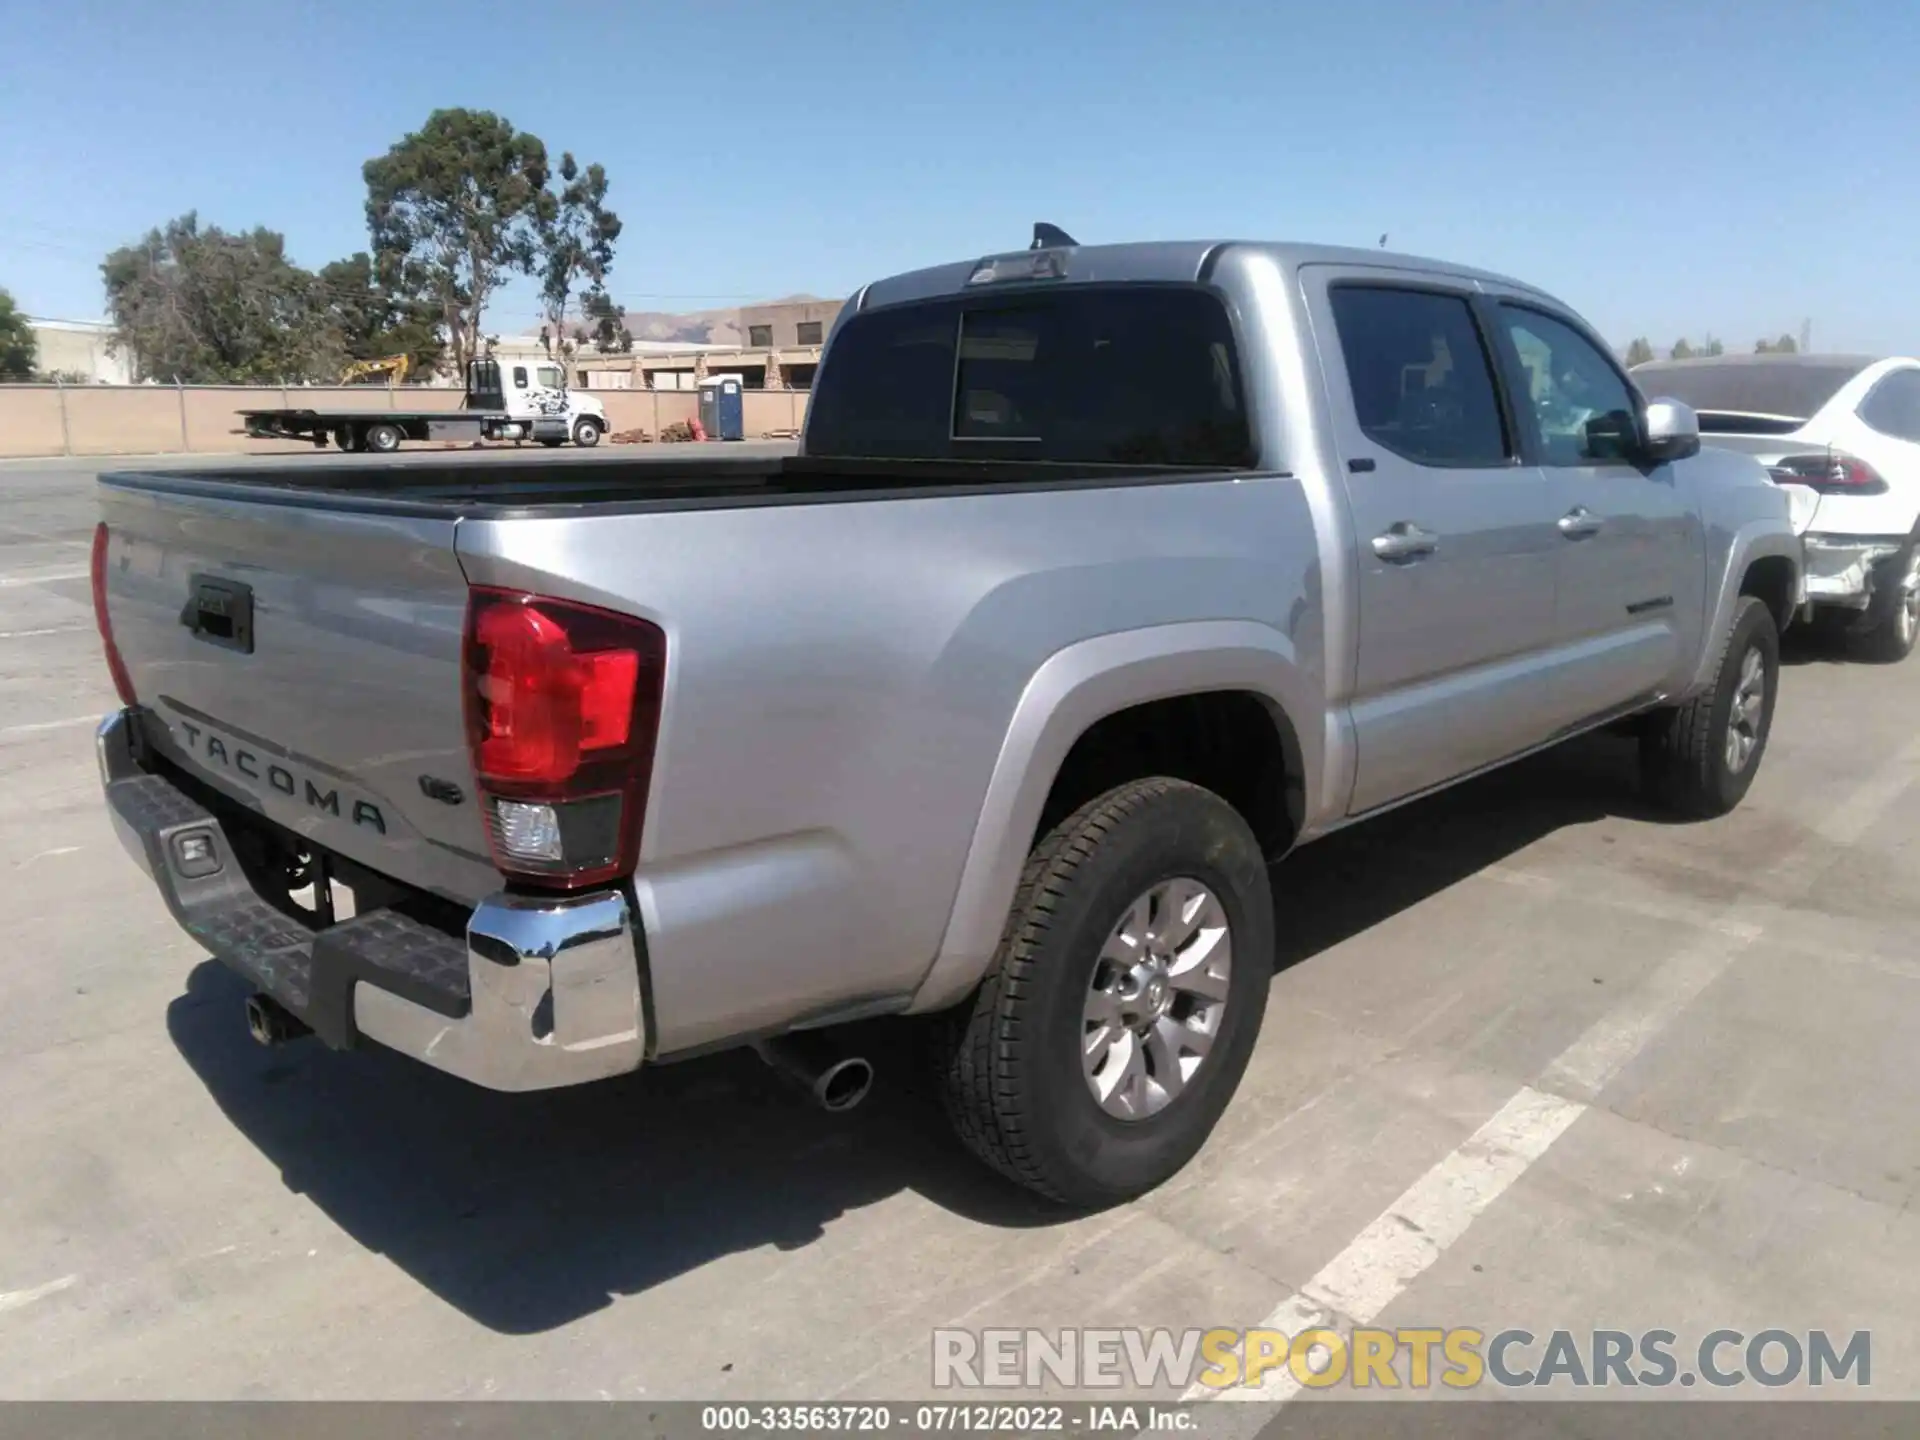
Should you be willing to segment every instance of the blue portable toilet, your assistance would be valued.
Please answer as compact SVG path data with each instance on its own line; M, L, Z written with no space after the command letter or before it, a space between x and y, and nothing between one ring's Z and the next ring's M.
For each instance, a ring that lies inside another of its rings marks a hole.
M720 376L702 380L698 405L701 426L710 440L744 441L744 411L741 380L736 376Z

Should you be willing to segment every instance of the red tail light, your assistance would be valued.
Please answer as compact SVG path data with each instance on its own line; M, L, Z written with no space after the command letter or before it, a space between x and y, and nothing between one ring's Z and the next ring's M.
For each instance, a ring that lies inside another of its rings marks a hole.
M1825 494L1850 494L1869 495L1885 493L1888 487L1877 471L1863 460L1839 450L1831 450L1821 453L1791 456L1777 460L1768 468L1775 482L1801 484Z
M502 872L531 883L570 890L630 874L636 862L660 713L666 649L663 631L649 622L597 608L515 592L474 587L470 592L464 658L465 705L471 758L481 790L494 857Z
M123 705L130 707L137 703L134 688L122 657L114 640L107 601L107 576L106 563L109 538L108 528L103 521L96 525L92 543L90 568L92 603L107 665L117 693Z

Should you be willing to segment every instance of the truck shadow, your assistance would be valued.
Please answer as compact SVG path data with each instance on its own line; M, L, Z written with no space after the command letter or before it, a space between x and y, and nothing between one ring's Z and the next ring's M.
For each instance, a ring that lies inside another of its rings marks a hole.
M1305 961L1566 828L1616 816L1665 826L1680 823L1675 815L1646 801L1639 790L1637 740L1600 732L1581 737L1305 846L1271 869L1275 911L1285 922L1277 927L1276 973Z
M226 1116L280 1171L284 1185L310 1200L360 1244L385 1256L438 1297L493 1330L516 1335L547 1331L737 1251L804 1248L841 1217L909 1188L978 1223L1006 1227L1054 1224L1064 1213L1000 1181L951 1143L916 1078L911 1026L883 1025L860 1039L878 1074L873 1096L849 1116L821 1113L746 1051L701 1058L571 1090L519 1095L489 1092L377 1049L331 1053L309 1038L272 1051L252 1043L242 1021L246 984L210 960L196 968L168 1012L169 1036Z
M1850 665L1862 663L1857 657L1846 636L1828 628L1806 624L1795 624L1781 636L1780 659L1783 668L1813 665Z
M230 1121L279 1168L286 1187L307 1197L359 1243L385 1256L445 1302L502 1334L545 1332L737 1251L808 1246L844 1215L910 1189L972 1222L999 1227L1042 1226L1072 1217L993 1177L953 1143L919 1074L914 1026L879 1022L857 1037L879 1072L873 1096L851 1116L821 1114L746 1052L710 1056L575 1090L523 1095L489 1093L379 1050L333 1054L310 1040L269 1052L248 1039L242 1017L245 984L211 960L197 967L167 1015L171 1039ZM1588 738L1307 847L1273 871L1277 901L1288 915L1279 967L1298 963L1564 826L1615 814L1636 814L1630 741Z

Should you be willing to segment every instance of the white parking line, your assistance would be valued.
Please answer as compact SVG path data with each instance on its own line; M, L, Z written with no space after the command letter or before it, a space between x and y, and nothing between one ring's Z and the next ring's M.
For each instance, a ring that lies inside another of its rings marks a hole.
M1259 1323L1291 1337L1308 1329L1363 1325L1370 1323L1421 1274L1588 1108L1580 1103L1524 1086L1504 1107L1411 1186L1316 1275ZM1283 1401L1303 1388L1287 1366L1266 1372L1259 1386L1217 1392L1196 1381L1181 1398L1191 1401L1213 1397L1238 1401Z
M72 548L85 548L90 546L91 540L53 534L21 524L15 520L9 518L0 521L0 530L46 544Z
M1747 924L1717 926L1657 968L1626 1001L1602 1017L1546 1067L1543 1078L1555 1091L1586 1101L1593 1100L1630 1060L1642 1051L1649 1041L1724 973L1762 933L1760 926Z
M70 1274L29 1289L0 1292L0 1313L18 1309L65 1290L77 1283L79 1276Z
M100 714L90 714L50 721L29 723L0 728L0 738L45 732L83 725L97 724L100 720Z
M91 573L88 568L4 576L0 576L0 588L13 588L46 583L84 578L88 578Z
M26 638L65 633L82 633L91 628L86 626L59 626L36 629L6 632L0 632L0 640L19 638Z
M1419 1277L1578 1119L1610 1081L1765 932L1750 917L1777 909L1785 896L1817 884L1819 872L1804 863L1815 844L1855 844L1920 778L1920 737L1876 770L1801 840L1777 856L1753 887L1763 901L1735 901L1706 923L1708 932L1657 967L1636 990L1545 1067L1541 1083L1572 1092L1564 1096L1526 1085L1459 1147L1413 1184L1307 1283L1277 1305L1259 1325L1293 1337L1308 1328L1348 1329L1372 1321ZM1290 1366L1268 1371L1259 1386L1221 1390L1193 1383L1181 1399L1285 1402L1302 1389Z

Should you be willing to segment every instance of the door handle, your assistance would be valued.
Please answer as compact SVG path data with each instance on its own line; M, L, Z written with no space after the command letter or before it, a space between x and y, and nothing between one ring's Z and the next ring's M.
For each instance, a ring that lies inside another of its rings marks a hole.
M1568 539L1579 540L1591 537L1603 528L1604 520L1583 506L1577 506L1556 522L1558 531Z
M1437 549L1439 537L1412 522L1401 521L1394 524L1371 540L1371 548L1378 558L1391 562L1415 559L1432 553Z

